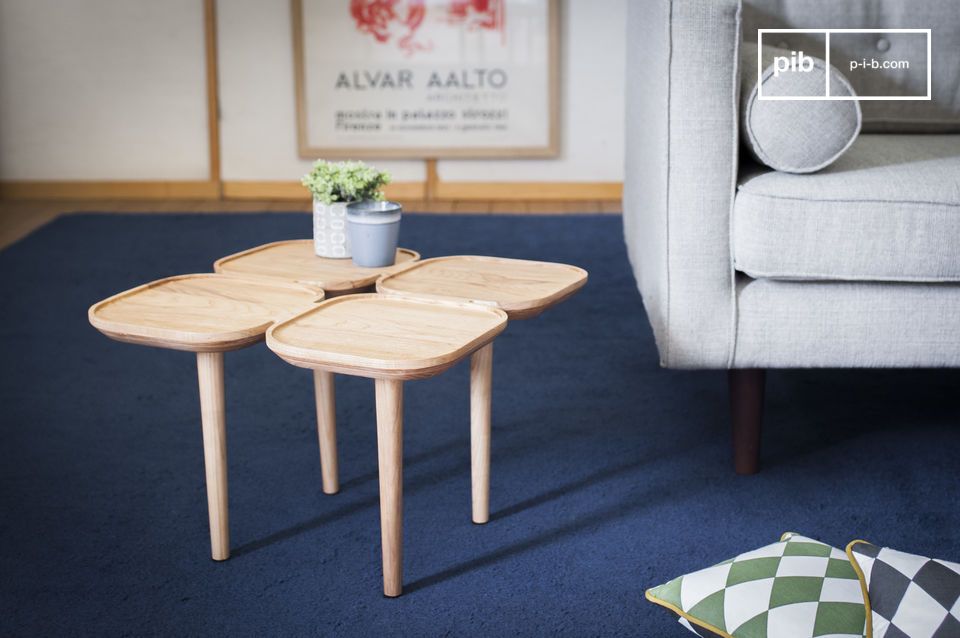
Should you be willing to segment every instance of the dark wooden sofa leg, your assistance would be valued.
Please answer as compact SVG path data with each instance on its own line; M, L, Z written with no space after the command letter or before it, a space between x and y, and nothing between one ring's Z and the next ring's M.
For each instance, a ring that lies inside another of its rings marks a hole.
M759 460L766 371L762 369L732 369L728 371L732 424L734 467L736 473L743 475L756 473L759 469Z

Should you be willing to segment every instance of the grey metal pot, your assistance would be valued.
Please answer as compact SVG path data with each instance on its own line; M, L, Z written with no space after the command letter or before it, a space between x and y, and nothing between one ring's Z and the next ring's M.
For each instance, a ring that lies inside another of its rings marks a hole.
M395 202L371 200L351 203L347 207L347 227L354 265L362 267L381 267L393 265L395 261L402 210L401 205Z

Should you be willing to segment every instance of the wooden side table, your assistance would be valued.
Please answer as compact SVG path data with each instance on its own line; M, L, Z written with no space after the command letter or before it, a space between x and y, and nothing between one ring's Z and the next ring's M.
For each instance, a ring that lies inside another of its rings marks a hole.
M282 241L265 244L219 259L214 264L214 272L249 277L262 277L299 283L315 289L322 289L328 298L346 294L372 291L378 276L401 269L420 259L420 255L415 251L403 248L398 248L395 265L382 268L363 268L355 266L351 259L338 259L315 256L312 239Z
M469 355L488 361L493 339L506 327L507 315L502 310L477 304L385 297L373 294L360 294L328 300L290 319L278 323L267 331L267 346L291 364L320 371L375 378L384 592L387 597L399 596L402 591L402 469L403 381L435 376ZM471 365L472 411L481 409L490 414L490 365Z
M384 295L398 298L451 299L491 306L504 310L511 320L532 318L575 294L587 282L588 272L580 268L564 264L482 256L448 256L420 261L399 272L384 275L377 281L377 291ZM471 395L472 483L472 520L481 525L489 521L489 475L491 430L489 402L473 402L473 389ZM476 354L471 363L471 374L490 380L492 364L492 346Z
M446 256L419 261L398 272L384 274L377 282L377 292L392 296L460 300L492 305L507 312L511 320L532 318L567 299L587 283L588 273L584 269L566 264L483 256Z
M258 246L217 260L213 268L218 273L293 282L323 291L327 298L350 294L373 291L378 276L400 270L419 260L421 254L410 249L398 248L395 265L381 268L364 268L355 266L350 259L324 258L315 255L312 239L279 241ZM322 488L325 494L336 494L339 490L339 481L335 410L335 389L332 374L323 370L314 370L314 380L319 449L321 460Z
M323 299L323 293L294 283L241 278L214 274L193 274L162 279L125 291L93 305L88 312L89 323L109 337L124 342L195 352L197 360L212 559L226 560L230 554L226 452L223 353L258 343L275 320L291 315Z

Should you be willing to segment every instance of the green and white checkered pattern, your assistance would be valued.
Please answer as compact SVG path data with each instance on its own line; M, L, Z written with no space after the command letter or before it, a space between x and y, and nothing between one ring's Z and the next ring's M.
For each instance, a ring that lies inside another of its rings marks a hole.
M865 634L865 608L861 586L845 552L797 534L786 534L780 542L743 554L715 566L680 577L647 592L648 599L698 620L716 631L719 635L737 638L862 638ZM698 628L695 633L707 634Z

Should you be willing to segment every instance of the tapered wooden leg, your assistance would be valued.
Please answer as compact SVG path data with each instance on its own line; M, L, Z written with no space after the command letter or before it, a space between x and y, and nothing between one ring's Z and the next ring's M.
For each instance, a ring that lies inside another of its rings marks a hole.
M761 430L765 389L765 369L732 369L728 374L731 408L734 461L734 466L736 474L755 474L759 469L759 461L761 438Z
M219 561L228 559L230 553L229 534L227 464L223 362L223 353L197 353L197 359L207 495L212 558Z
M489 517L490 447L491 443L491 397L493 346L492 342L476 351L472 356L470 365L471 429L472 516L473 523L480 524L488 523Z
M314 370L314 378L319 446L320 452L323 491L327 494L336 494L339 489L335 402L334 375L330 371Z
M399 596L402 591L402 441L403 419L403 381L390 379L376 379L376 400L381 522L382 552L384 594L389 597Z

